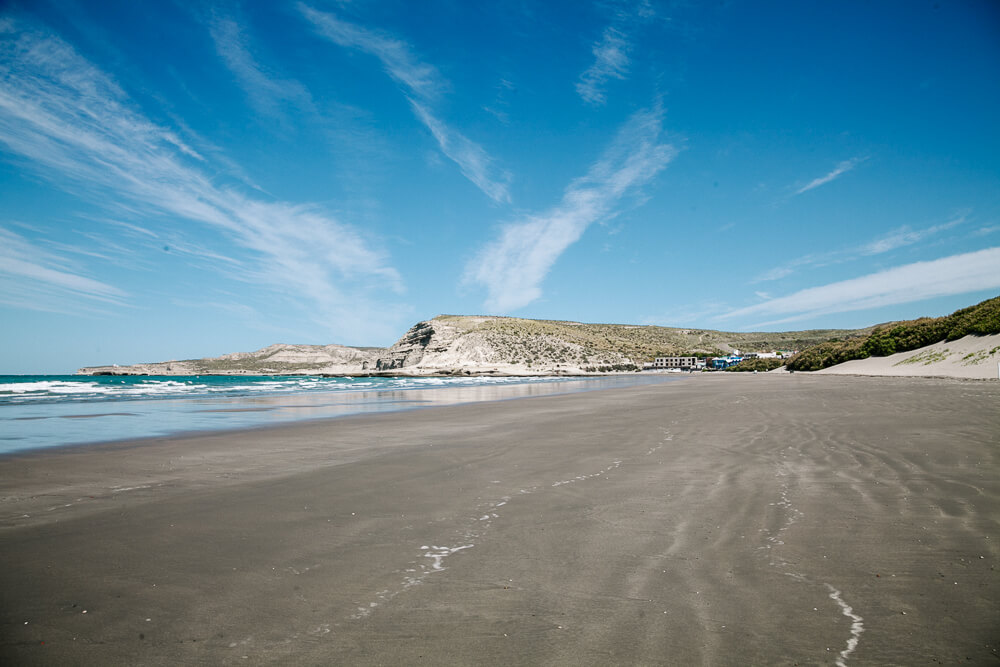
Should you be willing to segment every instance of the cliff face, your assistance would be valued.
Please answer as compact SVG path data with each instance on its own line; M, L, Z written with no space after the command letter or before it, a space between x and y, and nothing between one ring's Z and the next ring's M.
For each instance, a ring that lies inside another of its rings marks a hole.
M415 325L398 341L377 358L374 370L381 371L386 371L419 365L428 347L437 333L433 324L429 322L420 322ZM440 339L435 347L441 347Z
M562 332L534 326L535 321L496 317L464 317L440 316L429 321L418 323L378 359L376 369L382 371L397 369L408 372L454 374L544 374L581 373L599 367L627 370L634 361L619 351L601 349L568 339Z

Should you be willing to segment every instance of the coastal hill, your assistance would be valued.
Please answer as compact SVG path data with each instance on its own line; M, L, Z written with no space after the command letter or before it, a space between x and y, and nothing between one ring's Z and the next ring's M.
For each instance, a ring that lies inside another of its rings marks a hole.
M276 344L254 352L234 353L212 358L81 368L79 374L150 375L267 374L353 375L370 374L573 374L633 370L657 356L680 354L719 355L732 351L795 350L835 339L847 339L867 334L870 329L739 333L700 329L522 319L509 317L443 315L415 324L390 348Z

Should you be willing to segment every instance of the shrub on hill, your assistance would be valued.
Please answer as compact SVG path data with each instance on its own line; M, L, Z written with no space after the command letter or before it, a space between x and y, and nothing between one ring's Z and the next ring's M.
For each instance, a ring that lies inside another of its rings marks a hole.
M1000 296L960 310L950 315L937 318L923 318L877 326L868 336L849 338L845 340L822 343L806 349L793 357L787 364L788 370L809 371L818 370L851 360L867 358L871 356L888 356L895 353L909 351L946 340L954 340L969 335L988 335L1000 333Z
M759 358L757 359L747 359L725 369L723 369L729 372L751 372L755 371L766 372L780 367L785 364L785 360L773 358Z
M569 351L564 355L566 362L595 367L633 362L638 363L664 356L723 356L733 348L745 351L766 351L778 349L801 349L836 336L849 336L859 332L852 330L817 330L790 332L726 332L702 329L688 329L643 325L600 324L547 320L530 320L508 317L440 315L433 320L465 332L474 332L484 336L495 349L503 348L504 359L515 362L527 357L527 352L536 353L534 341ZM538 359L549 359L544 349ZM550 358L556 364L558 354Z
M583 368L584 371L590 373L599 372L603 373L616 372L635 372L640 370L635 364L628 363L626 364L619 364L595 366L588 366Z
M1000 333L1000 296L999 296L974 306L957 311L950 316L952 324L946 340L954 340L969 335L976 335L980 336Z

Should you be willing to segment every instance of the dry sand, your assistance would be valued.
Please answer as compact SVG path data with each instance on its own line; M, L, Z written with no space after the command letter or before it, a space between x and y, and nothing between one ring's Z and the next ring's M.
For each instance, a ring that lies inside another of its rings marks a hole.
M0 664L680 664L996 664L1000 637L1000 529L1000 383L894 378L719 374L652 386L334 420L255 431L84 448L0 459Z
M875 357L847 362L815 372L825 374L887 376L952 377L975 379L998 379L1000 375L1000 334L986 336L967 336L954 341L945 341L912 351L899 353L885 357Z

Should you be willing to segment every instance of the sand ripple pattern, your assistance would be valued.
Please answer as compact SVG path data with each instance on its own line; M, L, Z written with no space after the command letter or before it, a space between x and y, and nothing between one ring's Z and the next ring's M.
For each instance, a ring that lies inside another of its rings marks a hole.
M416 561L412 562L413 567L407 569L399 587L391 591L387 590L379 591L373 600L364 606L360 606L349 616L353 621L369 617L375 609L413 587L423 583L428 576L446 570L445 559L458 552L474 548L476 544L470 543L447 547L425 545L420 547L422 558L431 559L431 563ZM476 513L485 512L475 519L476 523L463 531L458 541L462 542L479 539L489 530L494 519L499 519L500 515L497 510L511 502L512 496L507 495L499 499L477 507ZM611 464L593 473L583 474L551 483L550 488L582 482L607 475L621 466L623 460L614 460ZM518 496L528 496L539 490L538 486L519 489Z
M759 548L768 552L769 565L780 569L782 573L795 580L810 584L809 576L795 570L792 565L778 553L778 547L785 545L783 535L805 514L794 506L790 498L789 478L792 474L787 459L789 453L792 448L786 448L781 455L782 461L776 465L775 477L781 481L779 499L769 505L778 508L784 516L780 525L776 530L762 529L767 543ZM828 583L823 583L829 592L829 598L838 605L844 615L852 621L850 629L851 635L847 640L845 649L840 652L836 664L840 667L846 667L847 658L857 647L864 629L863 618L859 615L843 600L841 592Z

